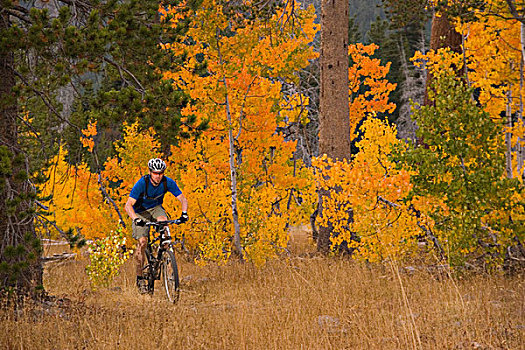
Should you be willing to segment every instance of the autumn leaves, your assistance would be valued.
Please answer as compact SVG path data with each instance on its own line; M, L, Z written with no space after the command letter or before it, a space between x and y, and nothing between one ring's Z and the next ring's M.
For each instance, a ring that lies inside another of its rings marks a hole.
M517 184L499 184L500 178L505 176L500 163L504 129L512 133L513 146L521 145L522 122L505 129L497 120L508 106L508 96L522 96L515 68L520 61L519 52L510 48L519 24L508 24L499 32L498 17L468 24L458 24L458 30L470 32L465 44L465 56L443 51L415 55L414 60L424 62L436 79L434 98L445 102L414 113L427 144L426 153L397 139L396 129L376 114L390 114L395 108L388 96L397 86L386 78L390 66L372 57L378 46L358 44L350 46L349 95L351 134L359 151L348 161L336 163L325 157L314 159L312 168L293 158L296 143L276 132L277 128L310 121L305 106L310 100L300 92L298 72L318 56L311 44L318 30L313 9L282 8L269 18L246 19L241 12L229 16L212 0L205 0L196 11L181 8L163 8L174 28L184 24L188 28L178 40L162 44L166 54L178 58L163 76L178 90L190 96L192 102L182 110L183 118L209 122L209 128L197 139L181 139L169 151L167 175L177 180L189 199L191 222L178 230L184 230L187 244L193 259L201 264L209 261L226 262L234 252L259 265L284 251L287 247L289 226L307 222L316 205L318 189L337 189L327 199L319 224L333 226L332 242L334 246L346 243L353 251L356 258L374 261L405 258L417 251L417 242L428 233L459 262L463 256L493 252L505 246L515 235L506 214L512 213L515 222L524 216L518 205L522 197ZM52 194L57 223L77 227L89 238L103 236L116 226L116 216L98 193L96 180L85 164L68 169L62 152L49 170L50 179L43 191ZM101 175L110 196L122 207L135 180L144 173L146 161L161 150L153 130L142 132L133 124L126 126L122 141L115 145L116 155L106 160ZM462 89L451 97L449 93L462 84L479 88L479 106L471 104L468 88ZM84 131L83 146L92 151L97 130L94 122ZM456 71L467 60L468 79L461 80L439 72ZM454 124L446 123L454 112L442 104L453 106L469 106ZM462 139L461 149L446 148L447 137L455 127L457 144ZM515 174L522 170L523 158L512 159ZM170 197L164 205L169 210L177 205ZM516 111L518 98L512 98L510 107ZM444 186L441 192L432 190L436 183ZM283 92L285 83L298 88ZM458 186L457 191L448 193L446 186ZM483 205L477 208L472 204L476 197ZM431 170L431 160L442 165ZM499 58L491 50L505 53ZM474 156L460 159L466 152ZM422 173L427 181L417 181ZM465 180L465 175L479 182Z

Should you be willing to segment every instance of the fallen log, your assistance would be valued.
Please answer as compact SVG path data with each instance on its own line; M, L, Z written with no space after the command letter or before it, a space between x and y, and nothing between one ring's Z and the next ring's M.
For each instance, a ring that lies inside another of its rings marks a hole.
M45 263L45 262L54 261L63 260L75 258L77 254L75 253L63 253L61 254L54 254L50 256L45 256L41 257L42 262Z

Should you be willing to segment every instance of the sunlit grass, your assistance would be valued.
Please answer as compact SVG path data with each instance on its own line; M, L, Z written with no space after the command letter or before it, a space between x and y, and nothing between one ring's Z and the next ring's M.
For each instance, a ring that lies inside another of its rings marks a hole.
M305 233L295 233L290 250L292 255L275 260L260 268L247 264L231 263L226 266L197 266L180 258L182 285L181 299L177 305L169 305L160 287L153 297L139 295L136 291L132 265L129 261L110 288L93 291L84 272L86 261L80 260L46 264L45 287L50 294L65 301L18 311L1 311L0 348L13 349L328 349L525 349L525 285L523 276L479 275L460 278L440 278L419 269L412 271L394 265L368 266L342 258L325 258L314 255L314 248Z

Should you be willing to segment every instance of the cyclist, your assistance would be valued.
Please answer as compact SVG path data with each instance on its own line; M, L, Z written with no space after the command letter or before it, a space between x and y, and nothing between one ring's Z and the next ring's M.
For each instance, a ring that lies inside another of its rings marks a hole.
M137 241L137 246L134 256L137 279L137 287L141 293L147 292L147 281L143 278L142 273L144 262L145 250L149 233L149 227L145 227L146 221L162 221L167 220L167 214L162 206L164 197L167 192L171 193L180 201L182 209L182 213L179 219L182 223L188 221L188 203L186 198L174 180L164 175L166 164L162 159L154 158L148 161L149 174L144 176L136 182L131 191L128 199L125 205L125 209L127 213L132 220L132 235ZM169 228L167 227L167 234L169 237Z

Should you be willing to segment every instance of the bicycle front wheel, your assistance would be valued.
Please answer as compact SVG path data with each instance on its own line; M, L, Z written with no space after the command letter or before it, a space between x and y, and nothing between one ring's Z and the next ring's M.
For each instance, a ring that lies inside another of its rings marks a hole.
M177 265L174 253L170 250L168 250L163 253L162 258L162 283L164 287L167 297L169 301L174 303L178 301L180 293L180 285Z

